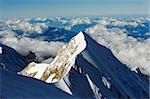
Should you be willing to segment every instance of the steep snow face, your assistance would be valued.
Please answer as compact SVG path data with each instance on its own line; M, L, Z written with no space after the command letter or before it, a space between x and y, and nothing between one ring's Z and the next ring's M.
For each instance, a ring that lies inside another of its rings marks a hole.
M77 99L73 96L72 96L57 88L52 84L49 84L45 83L42 81L27 77L21 76L12 72L6 70L0 69L0 77L1 81L0 82L1 82L0 89L1 87L0 91L1 91L0 93L1 99L5 98L8 99L24 99L28 98L28 99L32 97L32 99L51 99L49 98L56 99L62 98L65 99Z
M49 83L53 83L58 81L64 77L70 70L71 68L75 63L76 56L83 51L86 47L86 41L84 39L84 34L81 32L79 32L76 36L71 39L69 43L62 47L62 48L58 53L54 60L49 64L47 64L39 63L41 64L31 63L22 71L21 72L22 75L28 76L43 80Z
M0 43L0 66L1 64L0 68L5 68L3 69L9 70L13 72L18 72L24 68L27 64L26 59L18 53L13 49L7 46Z
M143 98L147 98L149 95L149 81L145 79L144 78L140 73L136 73L132 71L125 65L120 62L113 54L110 50L105 47L101 45L100 45L88 35L85 32L84 34L87 45L86 49L81 53L80 53L76 59L76 65L82 69L78 69L78 72L82 71L84 75L85 74L88 75L87 78L95 97L99 99L100 97L104 98L105 97L109 99L112 98L118 99L123 98L123 99L128 98L139 98L139 97Z

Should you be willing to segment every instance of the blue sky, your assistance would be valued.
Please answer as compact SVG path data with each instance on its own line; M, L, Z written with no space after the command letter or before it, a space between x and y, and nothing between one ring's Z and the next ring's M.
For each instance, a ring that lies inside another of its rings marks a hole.
M149 6L149 0L0 0L0 16L3 17L33 17L40 16L44 17L53 16L101 16L120 15L146 15L148 14Z

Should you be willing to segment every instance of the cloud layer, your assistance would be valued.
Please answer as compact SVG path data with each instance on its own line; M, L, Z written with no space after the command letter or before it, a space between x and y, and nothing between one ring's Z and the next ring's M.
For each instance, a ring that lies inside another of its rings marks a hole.
M57 42L51 41L51 42L35 39L30 38L26 37L17 38L15 35L15 33L11 31L2 31L4 32L0 33L1 38L2 36L1 41L2 43L9 46L13 48L18 52L25 56L30 52L28 51L30 51L34 52L39 60L43 60L44 57L52 57L56 56L56 55L58 51L64 44L63 42L55 41Z
M125 64L133 70L137 68L140 68L141 71L146 74L149 75L150 71L150 39L141 40L141 41L136 38L126 35L128 34L126 29L114 28L109 28L109 29L105 26L107 25L114 24L112 25L119 26L130 25L135 27L142 23L144 21L139 20L135 20L131 22L117 21L116 20L110 23L106 20L111 20L109 19L104 19L100 21L99 24L96 25L85 30L89 33L90 33L93 38L99 43L109 48L119 60Z
M149 27L150 19L141 17L141 18L118 19L110 18L78 18L80 17L74 18L62 18L56 17L58 18L38 18L22 19L1 20L0 23L0 42L7 45L12 47L17 50L17 51L23 55L27 55L29 51L35 52L39 59L43 59L46 56L50 56L54 57L59 49L65 44L65 43L57 41L58 42L50 41L50 42L39 39L26 37L28 36L26 35L32 35L33 33L37 34L41 34L45 32L50 27L62 28L67 30L74 31L79 30L77 29L84 30L89 34L99 43L109 48L119 60L125 64L130 68L133 70L136 68L140 68L141 69L143 73L150 75L150 42ZM21 35L16 34L16 30L21 31ZM79 26L75 28L74 29L75 26ZM51 58L50 61L52 60Z

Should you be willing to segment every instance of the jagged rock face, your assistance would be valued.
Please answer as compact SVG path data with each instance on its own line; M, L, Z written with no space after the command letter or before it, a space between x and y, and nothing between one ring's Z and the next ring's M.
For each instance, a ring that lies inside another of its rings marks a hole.
M56 82L64 77L70 70L73 65L74 65L75 61L77 55L84 50L86 46L86 42L85 42L83 33L81 32L79 33L69 41L69 43L62 47L62 48L58 53L54 60L48 65L48 64L40 64L32 63L28 65L25 69L21 71L22 76L23 75L32 77L43 80L49 83L53 83ZM43 65L43 67L41 66Z
M35 61L36 61L36 54L31 51L29 51L29 53L24 57L26 58L28 63Z
M25 67L26 67L27 63L25 58L19 54L13 49L5 45L1 44L0 43L1 50L0 59L1 67L8 70L15 72L19 72L21 70Z

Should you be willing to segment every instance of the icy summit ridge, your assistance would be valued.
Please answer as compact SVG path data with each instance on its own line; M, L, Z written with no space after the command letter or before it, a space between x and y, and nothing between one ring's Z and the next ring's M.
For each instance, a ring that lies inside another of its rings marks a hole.
M86 43L84 35L82 31L80 32L70 40L68 44L64 45L60 50L54 60L49 64L42 63L38 64L33 62L31 63L24 69L20 72L23 75L28 76L43 80L49 83L53 83L58 81L64 77L70 70L73 65L75 64L75 60L78 54L82 52L86 47L87 46Z

